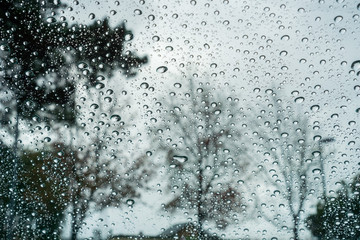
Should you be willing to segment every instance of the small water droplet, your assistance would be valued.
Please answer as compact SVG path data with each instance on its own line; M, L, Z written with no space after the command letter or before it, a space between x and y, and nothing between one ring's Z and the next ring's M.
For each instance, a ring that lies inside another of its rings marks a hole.
M90 13L89 16L90 21L91 20L95 19L95 14L94 13Z

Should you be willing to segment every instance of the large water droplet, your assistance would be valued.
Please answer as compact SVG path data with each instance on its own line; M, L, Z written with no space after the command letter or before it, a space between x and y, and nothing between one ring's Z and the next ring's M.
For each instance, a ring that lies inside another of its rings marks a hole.
M305 98L303 97L297 97L295 100L296 103L300 103L304 102Z
M121 117L119 115L115 114L111 116L110 119L115 122L119 122L121 119Z
M168 68L165 66L161 66L157 68L156 71L156 72L160 73L164 73L168 71Z
M343 19L343 17L341 16L336 16L334 19L334 20L336 23L342 21Z
M173 160L183 163L187 161L188 159L189 158L185 156L181 156L175 155L174 157L173 155Z

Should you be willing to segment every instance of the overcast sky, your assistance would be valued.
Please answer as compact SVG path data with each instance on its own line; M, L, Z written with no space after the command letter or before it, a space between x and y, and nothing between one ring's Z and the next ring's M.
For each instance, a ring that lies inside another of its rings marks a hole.
M141 55L148 55L150 62L142 68L135 78L124 81L120 88L126 89L134 108L142 109L144 105L153 105L160 96L166 96L170 90L174 90L173 83L185 81L181 76L191 77L196 72L199 76L199 81L208 81L217 85L220 91L224 88L231 88L242 102L249 105L254 102L256 95L253 90L258 87L263 95L267 88L281 85L289 101L293 101L300 96L306 100L298 105L299 110L307 113L311 121L319 120L328 137L335 137L337 153L336 158L329 167L336 167L335 172L329 174L329 179L334 183L344 176L353 177L359 170L359 145L358 132L359 116L355 109L360 107L359 100L360 88L355 87L359 82L360 67L351 68L352 63L360 59L360 33L359 28L360 0L315 0L283 1L279 0L215 1L169 1L161 0L149 1L83 1L68 1L69 8L63 13L71 23L87 23L108 17L113 25L126 21L126 25L134 34L134 39L127 43L127 48ZM173 223L185 221L187 217L181 214L173 216L158 210L164 202L164 196L155 190L144 194L142 201L153 199L151 203L136 203L133 209L107 210L99 214L92 214L84 231L84 236L89 236L94 228L112 229L114 233L134 233L156 234ZM236 237L248 234L260 237L263 233L261 229L272 229L266 225L260 225L249 222L244 225L240 224L228 232L227 236ZM140 110L134 131L134 135L143 130L148 119ZM140 88L145 81L154 91ZM157 183L163 181L160 174L158 179L154 181L154 189ZM163 66L168 70L163 73L156 71ZM315 111L310 109L315 105L319 106ZM124 89L114 88L117 93ZM148 146L144 138L144 146ZM271 230L266 234L272 235Z

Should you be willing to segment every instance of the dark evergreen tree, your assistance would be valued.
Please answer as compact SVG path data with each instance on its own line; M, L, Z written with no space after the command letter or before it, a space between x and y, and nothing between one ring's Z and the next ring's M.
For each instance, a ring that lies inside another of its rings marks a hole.
M1 0L0 5L0 96L1 128L7 133L2 136L4 142L12 142L11 159L7 156L6 174L1 176L1 191L5 193L1 197L2 208L6 214L6 225L0 228L7 230L7 238L11 239L20 231L19 216L21 205L24 201L19 176L22 164L19 157L18 143L20 134L20 122L46 122L52 124L66 122L73 126L76 121L75 100L76 80L70 77L74 69L78 69L86 79L89 87L98 86L107 77L112 76L114 70L120 70L125 76L132 76L136 74L136 69L148 61L146 57L141 58L128 51L124 52L124 42L132 38L131 32L126 29L124 23L112 28L107 20L97 21L89 25L77 25L69 26L64 17L59 23L55 17L66 5L57 0L40 1L36 0ZM0 224L5 224L3 220Z
M329 197L324 201L319 202L317 205L317 210L315 214L310 215L307 219L307 225L313 235L321 239L359 239L360 237L360 186L360 175L357 175L351 183L348 184L342 180L342 187L337 193L337 197Z

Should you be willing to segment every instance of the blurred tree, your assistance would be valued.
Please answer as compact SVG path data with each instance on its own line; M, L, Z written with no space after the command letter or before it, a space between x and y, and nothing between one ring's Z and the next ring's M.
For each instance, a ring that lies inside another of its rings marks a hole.
M359 239L360 237L360 175L357 175L349 185L343 181L341 183L342 186L335 197L328 197L327 201L320 201L317 205L317 212L307 217L307 226L315 237L322 239Z
M326 141L322 142L321 139L327 139L320 131L319 122L314 122L313 124L309 123L309 117L302 115L296 111L296 103L287 101L285 97L279 94L280 90L268 89L266 92L265 101L267 105L258 104L252 110L255 115L249 118L249 126L252 131L252 140L254 148L254 154L253 158L259 158L256 177L263 179L261 196L257 200L257 206L259 210L259 215L276 226L282 229L287 228L292 230L294 240L300 239L301 215L304 212L307 199L319 191L314 183L314 179L320 182L322 171L322 163L320 163L330 156L325 154L325 150L322 146ZM287 224L289 215L293 226ZM263 97L258 96L259 99Z
M42 1L32 0L5 0L1 3L0 14L0 87L2 94L0 95L1 127L7 131L7 136L13 138L13 148L11 152L15 155L11 162L13 168L9 173L12 177L10 186L11 190L10 203L5 205L9 215L7 219L8 239L12 239L12 235L15 231L14 227L17 205L22 201L18 195L18 173L19 169L18 146L20 132L19 121L46 122L54 123L63 122L74 125L76 120L75 101L75 95L76 81L71 76L74 65L88 81L87 85L99 87L104 79L111 76L114 70L120 70L127 76L132 76L136 73L134 69L138 68L147 61L146 57L140 58L128 51L124 53L124 43L132 38L132 34L121 24L114 28L110 27L107 20L97 21L90 25L78 25L68 26L64 15L59 18L61 22L57 22L57 14L66 6L57 0ZM4 141L9 142L5 137Z
M87 216L89 209L100 210L110 206L119 207L123 204L127 205L132 203L134 198L140 197L140 190L146 190L146 184L152 175L153 171L149 161L147 161L148 156L140 153L137 155L132 152L130 157L126 157L126 154L121 151L127 147L119 148L119 144L123 141L118 135L125 136L126 123L120 118L120 113L129 117L131 114L126 113L126 109L118 107L116 100L111 101L106 97L102 100L105 94L102 90L98 91L93 89L87 93L87 99L91 102L96 102L91 109L84 109L81 113L82 117L79 119L87 119L87 123L83 122L79 126L72 129L74 132L69 144L61 146L60 153L68 156L67 162L71 162L71 168L72 172L68 175L69 179L68 194L71 199L70 205L72 210L71 233L71 239L76 239L83 222Z
M209 83L197 85L193 80L189 80L188 85L183 86L179 83L175 84L175 90L170 93L171 103L166 99L159 101L157 105L162 105L158 124L151 128L151 134L156 134L159 140L157 149L166 153L167 167L170 179L169 188L173 199L166 204L166 208L170 210L189 210L197 215L199 229L203 230L205 220L215 224L219 229L224 228L236 218L236 213L242 210L243 206L237 182L241 177L247 164L242 139L239 123L241 109L238 106L238 99L225 94L224 89L222 95L217 88L212 88Z

